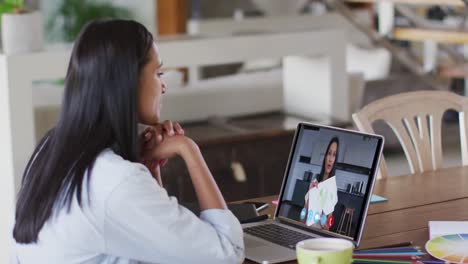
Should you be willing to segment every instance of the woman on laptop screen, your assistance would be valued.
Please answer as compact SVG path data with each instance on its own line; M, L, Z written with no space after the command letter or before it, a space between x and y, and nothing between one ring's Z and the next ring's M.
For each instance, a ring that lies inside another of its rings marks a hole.
M333 137L328 144L322 164L321 172L317 176L316 178L311 181L308 191L305 196L305 205L300 216L307 225L317 227L328 230L333 224L333 217L332 215L334 207L337 202L337 192L335 176L336 164L338 159L339 145L339 141L338 137Z

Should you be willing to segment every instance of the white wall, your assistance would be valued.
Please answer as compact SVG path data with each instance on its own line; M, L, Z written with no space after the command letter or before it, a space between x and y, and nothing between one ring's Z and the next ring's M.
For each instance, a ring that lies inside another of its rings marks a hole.
M0 179L0 192L1 196L0 203L0 210L1 214L0 219L0 244L2 248L0 251L0 263L9 263L9 253L11 249L11 245L9 242L11 238L11 232L13 225L14 215L9 212L14 212L15 204L14 198L15 196L15 188L14 177L10 177L14 175L13 166L13 156L8 154L13 152L12 147L12 135L10 129L0 129L0 170L1 174ZM10 114L9 99L10 95L8 89L0 89L0 124L10 124ZM4 56L0 56L0 87L4 87L3 84L6 84L8 79L6 66L6 60Z

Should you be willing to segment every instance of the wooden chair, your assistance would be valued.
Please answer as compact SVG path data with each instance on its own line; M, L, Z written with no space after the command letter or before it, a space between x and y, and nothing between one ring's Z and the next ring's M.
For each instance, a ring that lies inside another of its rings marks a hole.
M468 98L452 93L444 91L415 91L391 96L377 100L369 104L353 115L353 120L359 130L371 133L374 133L372 123L379 120L386 122L392 129L401 144L408 161L409 167L412 174L441 168L443 164L442 152L441 133L442 118L444 113L450 109L459 112L460 137L461 147L462 165L468 165L467 131L468 117L465 113L468 108ZM378 177L379 179L388 177L388 171L386 163L382 156Z

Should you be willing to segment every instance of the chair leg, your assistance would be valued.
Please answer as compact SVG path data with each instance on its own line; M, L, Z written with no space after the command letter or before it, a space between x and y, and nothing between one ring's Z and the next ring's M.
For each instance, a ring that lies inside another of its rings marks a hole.
M343 228L344 220L346 216L346 210L343 210L342 215L341 215L337 230L337 233L341 234L343 232Z
M349 212L349 221L347 222L346 231L346 235L349 236L350 236L352 223L353 215L354 213L354 209L350 209Z

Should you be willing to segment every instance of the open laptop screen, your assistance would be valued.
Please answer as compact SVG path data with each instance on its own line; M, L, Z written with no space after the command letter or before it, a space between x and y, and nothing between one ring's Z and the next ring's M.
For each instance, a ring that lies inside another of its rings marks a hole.
M369 135L351 131L319 126L300 124L297 131L283 185L277 215L280 219L292 220L296 223L308 228L320 230L322 234L330 232L336 235L343 236L355 241L360 240L360 233L368 205L369 195L374 183L375 173L381 153L383 141L380 136Z

